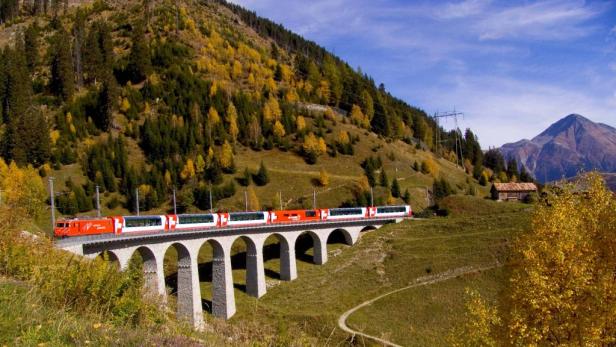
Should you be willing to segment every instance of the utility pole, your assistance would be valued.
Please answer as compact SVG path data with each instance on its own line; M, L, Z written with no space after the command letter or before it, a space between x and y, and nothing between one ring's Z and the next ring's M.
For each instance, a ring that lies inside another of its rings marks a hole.
M100 202L100 198L99 187L100 186L96 185L96 203L97 213L97 217L101 217Z
M141 215L140 214L139 197L139 189L137 188L135 189L136 195L136 208L137 216Z
M374 206L373 191L373 187L370 187L370 193L371 201L371 205L369 206L373 207Z
M318 208L316 206L316 191L317 190L313 189L313 209L314 209Z
M53 183L54 177L49 176L49 181L50 196L51 210L51 215L52 231L55 227L55 209L54 192Z
M212 192L212 188L211 183L210 181L209 190L209 197L210 213L214 212L213 211L213 205Z
M446 112L438 113L440 112L435 112L432 118L434 119L435 123L435 153L439 154L439 147L442 142L440 135L440 128L439 124L441 118L454 118L455 126L455 145L454 143L456 154L456 165L461 165L459 164L458 155L460 154L462 161L462 167L463 165L463 158L461 144L460 134L460 130L458 126L458 116L464 116L464 114L460 112L455 111L450 112Z
M245 211L248 211L248 199L247 190L244 191L245 203Z
M280 190L278 193L280 194L278 194L279 196L279 202L280 210L284 209L283 208L282 203L282 198Z
M173 204L174 214L177 214L177 210L176 197L176 189L174 186L173 191Z

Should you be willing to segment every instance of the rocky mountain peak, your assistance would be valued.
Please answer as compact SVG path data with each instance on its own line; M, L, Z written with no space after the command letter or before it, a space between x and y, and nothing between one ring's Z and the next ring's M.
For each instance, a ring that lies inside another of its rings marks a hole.
M551 125L547 129L531 140L524 140L503 145L500 149L506 158L514 158L520 163L540 181L549 181L576 176L580 171L598 170L604 172L616 172L616 129L601 123L596 123L578 114L570 114Z

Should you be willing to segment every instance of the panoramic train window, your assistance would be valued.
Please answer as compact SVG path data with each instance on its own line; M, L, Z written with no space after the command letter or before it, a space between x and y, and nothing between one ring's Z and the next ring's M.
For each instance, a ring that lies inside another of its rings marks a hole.
M143 227L156 226L160 226L162 225L162 221L160 217L142 217L126 218L125 216L125 227Z
M395 213L406 212L406 207L402 206L390 206L386 207L378 207L377 209L377 213Z
M179 225L180 224L192 224L209 223L213 223L214 221L214 216L210 214L206 214L204 215L182 215L178 216Z
M358 208L347 208L343 209L330 209L329 214L331 216L341 216L362 214L362 209Z
M307 218L308 217L315 217L316 215L316 211L312 210L307 210L305 214Z
M69 227L69 224L67 223L57 223L56 227L60 228L64 228Z
M259 220L263 220L264 216L262 212L257 212L259 213L233 213L229 214L229 221L242 221Z

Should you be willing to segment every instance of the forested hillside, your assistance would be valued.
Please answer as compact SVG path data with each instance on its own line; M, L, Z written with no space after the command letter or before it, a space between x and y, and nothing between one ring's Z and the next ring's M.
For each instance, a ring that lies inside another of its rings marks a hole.
M250 163L251 153L273 151L278 161L299 156L324 177L314 184L326 186L329 173L317 165L325 158L355 157L353 171L365 172L369 186L377 186L376 174L384 175L383 156L395 162L395 154L385 151L384 144L405 141L409 150L432 151L437 130L443 140L436 155L452 162L465 158L465 171L478 179L484 177L483 155L476 137L469 129L462 137L462 148L455 150L454 133L438 129L425 112L391 95L383 86L315 44L253 13L222 1L83 1L3 1L0 7L2 53L0 57L0 110L2 114L1 153L5 160L38 167L42 176L53 174L63 177L58 204L62 213L71 215L92 210L95 185L100 187L109 210L121 207L134 210L137 189L142 211L159 208L168 202L172 188L177 190L180 209L209 209L209 191L213 193L214 203L236 195L237 185L244 185L253 195L252 186L268 185L267 162L256 172L258 161ZM386 178L383 200L409 200L409 195ZM404 164L409 172L414 159L414 171L435 174L419 156ZM377 136L369 156L357 146L369 136ZM331 203L350 204L363 203L361 190L350 200L346 196ZM380 165L360 168L372 154ZM238 167L238 152L244 153L240 161L249 163ZM472 190L467 180L457 188Z

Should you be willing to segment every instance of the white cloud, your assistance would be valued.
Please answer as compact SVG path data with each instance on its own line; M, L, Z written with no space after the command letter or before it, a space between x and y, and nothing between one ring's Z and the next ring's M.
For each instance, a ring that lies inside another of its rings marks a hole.
M536 39L559 40L583 37L591 33L596 28L586 22L603 12L603 6L591 6L582 1L572 1L550 0L506 8L491 13L477 23L475 28L481 40L490 40L506 38L519 38Z
M491 2L491 0L466 0L456 3L449 3L445 4L442 8L437 9L436 14L437 17L443 19L451 19L462 18L471 16L476 15L484 11Z

